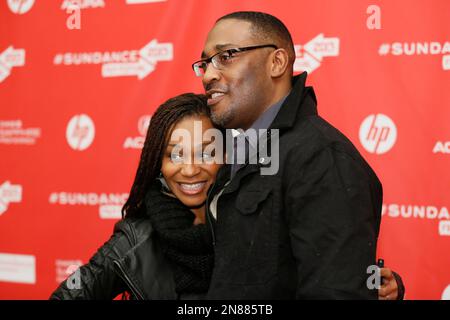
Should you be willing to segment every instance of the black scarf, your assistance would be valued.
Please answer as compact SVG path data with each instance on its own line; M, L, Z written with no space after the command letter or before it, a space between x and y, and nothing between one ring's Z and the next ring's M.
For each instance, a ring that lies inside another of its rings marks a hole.
M205 224L193 225L195 215L183 204L177 199L162 193L161 184L159 180L155 180L145 198L147 214L160 241L164 255L174 264L174 277L177 293L204 293L208 290L214 262L214 254L212 242L212 237L210 229Z

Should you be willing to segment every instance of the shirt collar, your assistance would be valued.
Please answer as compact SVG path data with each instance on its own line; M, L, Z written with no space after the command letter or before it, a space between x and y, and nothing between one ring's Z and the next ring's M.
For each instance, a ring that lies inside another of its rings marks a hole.
M242 134L244 134L248 139L250 144L253 148L257 148L257 141L255 141L255 138L259 137L259 130L268 129L278 113L287 97L289 93L287 95L271 106L261 114L251 126L250 128L245 131L241 129L232 129L231 134L232 132L233 139ZM256 131L257 135L256 136L252 134L247 134L252 130Z

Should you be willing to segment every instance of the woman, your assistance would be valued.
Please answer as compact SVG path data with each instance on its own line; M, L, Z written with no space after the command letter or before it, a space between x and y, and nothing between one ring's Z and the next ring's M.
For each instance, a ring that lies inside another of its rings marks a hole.
M80 289L68 289L67 282L70 278L62 283L52 295L51 299L112 299L121 293L128 292L133 299L198 299L203 298L208 288L213 265L213 249L210 230L205 224L205 202L209 186L213 183L220 165L215 163L187 164L180 163L180 158L189 156L174 149L178 142L171 139L174 132L186 132L194 137L194 122L201 123L203 131L214 128L209 118L209 112L204 95L184 94L168 100L157 109L152 118L147 134L136 175L129 197L122 210L124 218L116 224L113 235L79 271ZM189 149L196 151L185 138L181 144L184 151ZM190 156L201 157L209 161L209 155L192 153Z
M214 255L210 230L205 223L205 204L208 189L214 181L220 165L215 155L205 152L205 144L211 145L211 141L195 141L189 139L179 139L184 133L191 137L195 136L196 123L201 125L202 134L208 129L215 129L210 119L205 97L201 95L184 94L170 99L158 108L152 118L147 134L136 176L129 197L122 210L124 218L115 225L113 235L79 271L64 281L52 295L50 299L112 299L121 293L127 292L132 299L203 299L207 291L213 267ZM384 295L398 295L395 280L390 280L385 288ZM74 275L79 275L79 285L75 287L70 285Z

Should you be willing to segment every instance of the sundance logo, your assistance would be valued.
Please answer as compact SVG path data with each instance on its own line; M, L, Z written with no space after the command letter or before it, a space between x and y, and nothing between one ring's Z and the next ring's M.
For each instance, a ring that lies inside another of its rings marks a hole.
M23 14L29 11L32 7L35 1L36 0L7 0L7 3L9 8L13 13L18 14Z
M90 192L86 193L74 192L52 192L49 197L49 203L51 204L75 206L99 206L99 215L101 219L121 219L121 210L129 195L128 193L98 193Z
M383 43L379 48L379 55L383 56L390 54L396 56L407 55L411 56L416 55L429 55L450 54L450 42L441 43L439 42L409 42L411 43L403 42L396 42L392 43Z
M378 154L382 154L387 152L394 146L397 136L397 131L396 127L394 123L388 116L381 114L368 116L362 123L360 127L359 133L359 137L360 141L363 146L368 152Z
M78 151L82 151L88 148L92 143L94 139L95 135L95 126L90 116L83 114L73 116L67 125L66 134L66 138L68 143L71 148Z
M25 65L25 49L14 49L13 46L10 46L0 54L0 83L4 81L11 73L12 67L19 67Z
M382 209L382 215L388 215L389 217L396 218L400 217L405 218L413 218L446 220L450 220L450 216L448 210L445 206L440 208L433 206L404 205L396 204L383 204Z
M158 62L163 61L169 61L173 60L173 47L172 43L159 43L155 38L139 50L127 50L115 52L93 52L71 53L59 53L54 56L54 65L65 65L65 66L89 64L102 64L101 75L104 77L135 76L139 79L143 79L155 70Z
M296 55L296 59L294 65L294 71L297 72L308 71L306 72L311 73L320 66L322 61L324 57L337 56L339 55L339 38L327 38L322 34L320 34L314 38L304 45L295 45L294 47Z
M408 56L431 55L444 55L442 59L442 66L443 70L450 70L450 50L450 42L446 41L445 43L435 42L409 42L411 43L403 42L385 43L381 44L378 50L378 54L381 56L391 55L396 56L400 56L404 55Z
M151 116L149 115L144 115L139 118L138 123L137 129L140 134L140 136L132 137L127 137L124 142L123 147L125 149L142 149L145 141L145 137L151 120Z
M392 218L418 219L439 220L439 235L444 236L450 236L450 217L448 209L445 207L427 206L391 204L383 204L382 209L382 215L386 215Z
M0 185L0 215L1 215L6 212L10 203L20 203L22 200L22 186L20 185L14 185L9 182L11 181L7 181Z

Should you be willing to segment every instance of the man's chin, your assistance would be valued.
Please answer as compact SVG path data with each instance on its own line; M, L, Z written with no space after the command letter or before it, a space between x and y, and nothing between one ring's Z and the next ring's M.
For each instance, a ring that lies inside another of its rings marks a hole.
M211 110L211 119L214 124L225 128L229 125L233 118L226 108L221 106L223 105L215 105Z
M211 117L211 121L212 121L214 125L224 128L228 128L230 121L220 116L214 115L212 113Z

